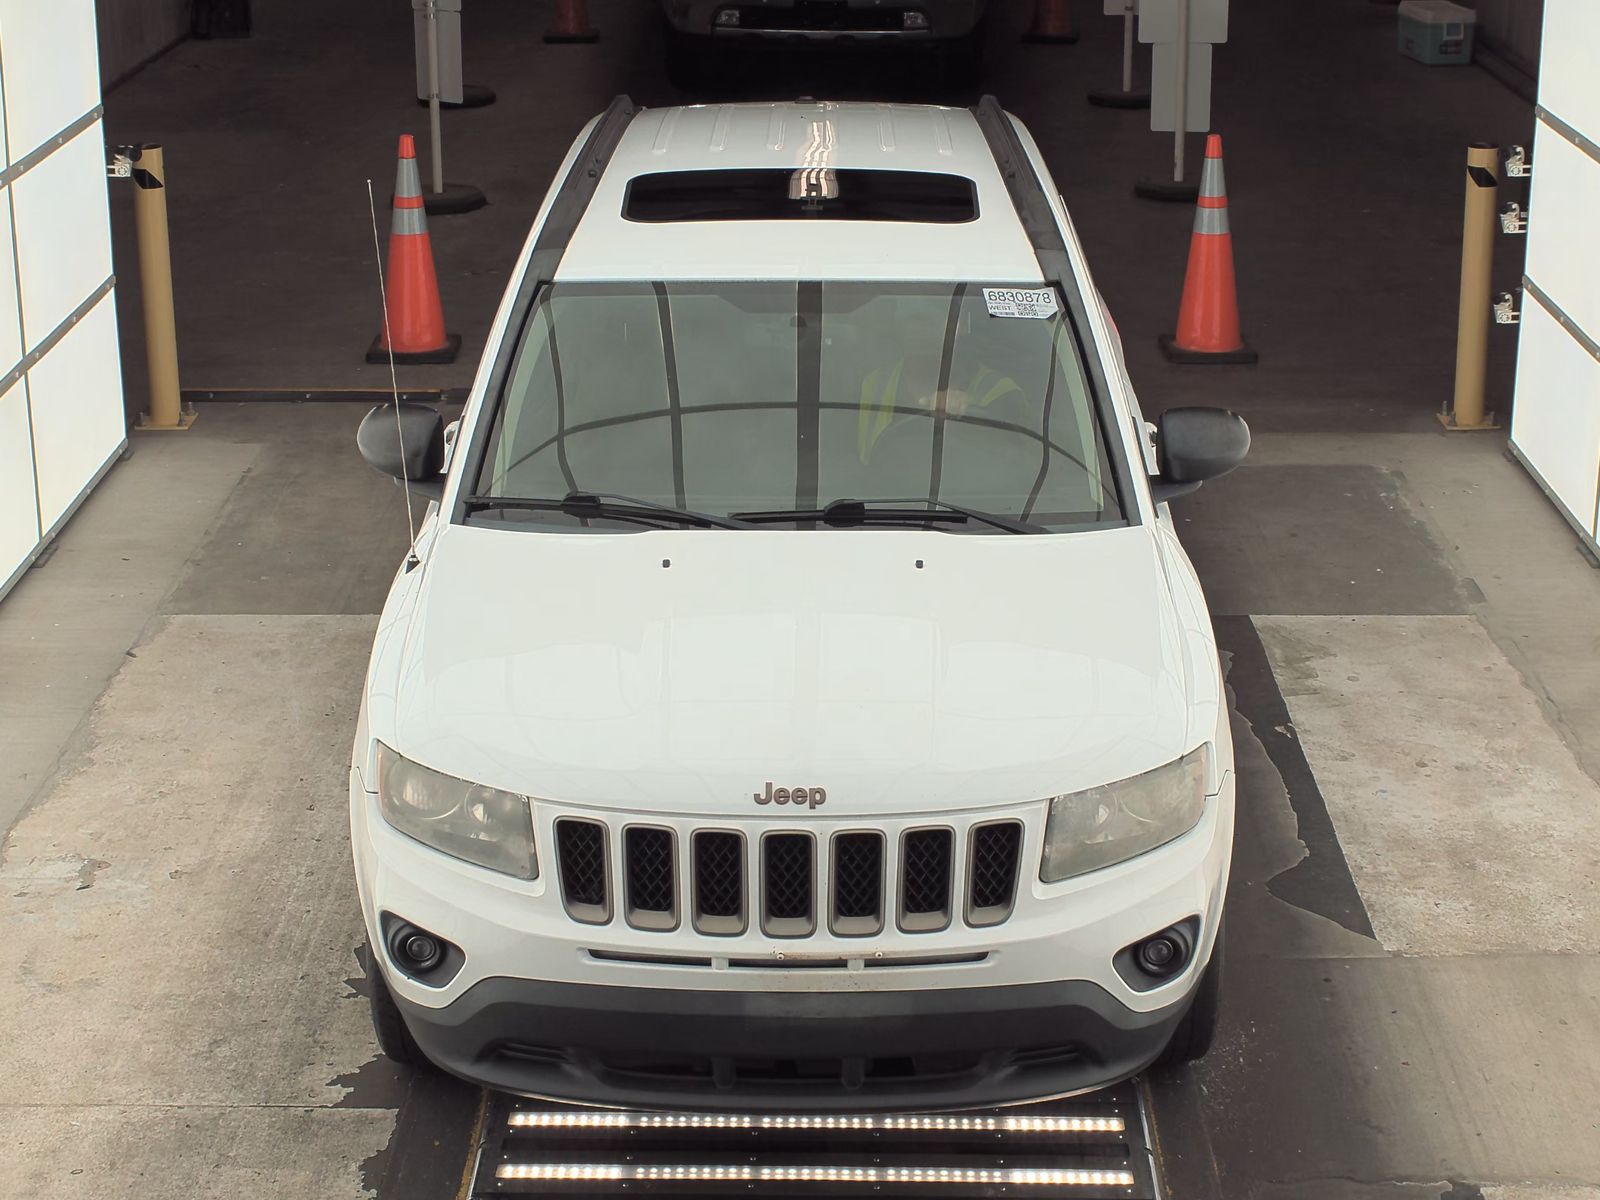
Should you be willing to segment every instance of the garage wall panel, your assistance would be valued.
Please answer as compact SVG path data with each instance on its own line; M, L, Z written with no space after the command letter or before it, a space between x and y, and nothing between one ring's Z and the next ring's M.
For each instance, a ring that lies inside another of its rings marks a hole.
M1582 329L1600 332L1600 254L1576 252L1591 242L1600 243L1595 230L1596 210L1600 203L1600 162L1541 122L1536 131L1533 153L1535 163L1528 203L1530 214L1537 214L1537 234L1529 238L1525 272Z
M1600 61L1600 3L1595 0L1546 0L1539 78L1539 102L1562 120L1593 139L1600 133L1600 87L1595 86L1597 66Z
M94 0L0 0L0 52L3 56L5 79L5 111L12 161L39 147L100 103Z
M94 0L0 0L0 143L7 159L0 174L0 597L12 586L109 467L126 441L113 290L104 133L101 121Z
M1592 538L1596 536L1595 513L1600 480L1600 363L1533 297L1525 296L1521 330L1512 436L1516 448L1568 513L1570 520Z
M1598 549L1596 504L1600 477L1600 224L1593 215L1600 192L1600 87L1595 86L1595 65L1600 59L1600 3L1595 0L1545 0L1538 116L1528 208L1528 238L1511 439L1512 448L1587 542Z
M112 274L103 125L97 121L12 184L19 275L21 282L23 325L29 351L34 348Z
M0 375L11 370L23 356L12 232L11 188L0 189Z
M126 434L113 295L107 294L28 374L42 525L47 530L69 511L86 485L117 451Z
M28 556L40 538L25 382L20 380L0 394L0 583L10 576L12 570Z

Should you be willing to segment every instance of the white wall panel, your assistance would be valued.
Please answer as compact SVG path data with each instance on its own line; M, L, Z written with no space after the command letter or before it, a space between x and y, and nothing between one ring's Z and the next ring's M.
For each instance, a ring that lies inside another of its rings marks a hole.
M0 64L5 86L5 111L12 159L22 158L100 102L94 0L0 0Z
M0 584L9 578L33 550L40 536L35 497L34 471L26 408L25 384L20 380L0 395Z
M1600 231L1596 225L1596 210L1600 203L1600 163L1541 122L1538 126L1533 151L1534 170L1528 204L1530 229L1525 272L1590 336L1600 336ZM1594 52L1600 57L1600 42Z
M10 158L6 135L7 131L5 121L4 105L0 103L0 169L10 164ZM3 61L0 61L0 89L3 89L4 79ZM0 46L0 60L3 60L3 46Z
M1600 468L1600 363L1528 294L1523 299L1512 435L1513 443L1590 538L1596 536L1595 515Z
M43 526L47 529L69 509L98 469L111 457L126 434L113 292L109 293L28 372Z
M1546 0L1539 77L1539 102L1558 117L1595 140L1600 140L1600 88L1595 85L1596 66L1600 59L1600 3L1595 0Z
M24 329L29 349L37 345L112 273L112 266L102 124L97 121L11 184L15 214Z
M0 375L7 373L16 365L23 355L18 314L18 303L11 220L11 189L0 189Z

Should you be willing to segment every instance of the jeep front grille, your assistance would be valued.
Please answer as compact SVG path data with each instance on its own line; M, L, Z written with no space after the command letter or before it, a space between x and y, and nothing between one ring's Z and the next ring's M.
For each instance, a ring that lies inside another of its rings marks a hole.
M953 833L949 828L915 829L906 833L902 839L900 927L908 932L928 932L946 928L950 921L951 878L953 862Z
M763 931L777 937L800 937L809 935L815 931L814 895L814 839L809 833L767 833L762 838Z
M735 938L755 926L769 938L806 938L823 930L838 938L873 937L891 924L906 934L935 933L959 922L970 928L992 927L1009 919L1015 909L1022 873L1025 825L1015 818L899 831L861 830L822 832L782 829L749 836L736 830L660 825L626 825L619 830L592 819L561 816L554 822L559 891L568 913L581 923L608 924L617 912L633 930L663 932L677 929L685 917L695 934Z
M737 935L745 930L745 839L740 833L717 830L700 830L693 835L694 926L701 933L715 935Z
M838 834L833 838L831 927L834 933L844 936L864 936L878 933L882 928L882 906L884 859L882 834L877 832L851 832Z
M607 829L597 821L563 818L556 822L557 851L563 900L570 915L579 922L600 924L610 919L607 841Z
M669 930L677 926L675 840L672 830L658 827L630 826L624 832L624 856L626 892L626 916L629 924L642 929Z
M968 925L983 926L998 924L1008 917L1014 905L1023 829L1015 820L979 825L972 830L968 867L969 879L966 918Z

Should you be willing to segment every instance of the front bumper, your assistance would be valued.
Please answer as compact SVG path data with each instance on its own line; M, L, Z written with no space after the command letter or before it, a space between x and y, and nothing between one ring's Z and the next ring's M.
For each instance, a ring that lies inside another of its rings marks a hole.
M454 1074L499 1090L600 1105L830 1111L996 1105L1088 1091L1134 1075L1160 1055L1190 998L1150 1012L1131 1011L1090 981L1071 981L1015 986L884 992L708 992L558 983L498 977L480 981L444 1008L429 1008L396 996L411 1032L431 1061Z

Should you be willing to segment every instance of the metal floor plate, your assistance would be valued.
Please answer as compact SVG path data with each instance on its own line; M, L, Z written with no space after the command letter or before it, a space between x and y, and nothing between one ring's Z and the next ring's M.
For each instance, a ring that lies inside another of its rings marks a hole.
M1155 1200L1158 1195L1141 1094L1132 1083L1074 1100L961 1112L828 1114L605 1110L494 1096L486 1109L472 1197L572 1194L593 1197L652 1195L687 1197L739 1194L774 1196L1073 1197Z

